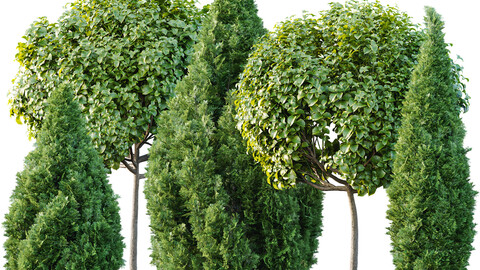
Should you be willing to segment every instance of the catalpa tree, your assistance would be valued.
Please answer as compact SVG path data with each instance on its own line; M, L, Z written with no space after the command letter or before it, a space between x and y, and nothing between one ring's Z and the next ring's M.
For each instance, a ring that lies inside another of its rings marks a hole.
M356 269L358 239L356 210L353 194L373 194L378 187L386 186L391 180L391 168L394 155L393 146L396 140L396 130L400 122L400 109L416 59L422 35L410 21L407 15L391 7L384 7L377 2L373 3L352 1L343 5L336 3L331 4L331 9L320 13L319 18L309 15L281 23L256 46L241 77L236 97L238 127L247 143L250 151L268 176L270 184L279 189L293 187L302 182L324 191L335 190L348 192L352 214L353 229L351 269Z
M147 161L148 155L140 155L140 150L156 134L157 128L156 116L166 108L166 101L172 94L177 81L184 75L186 65L190 58L201 14L191 1L175 0L168 1L108 0L78 0L71 4L57 23L49 23L46 18L41 18L28 29L24 37L25 41L19 44L16 59L21 65L14 87L10 93L11 115L16 117L18 123L27 123L31 137L36 137L43 123L47 98L60 83L67 83L73 88L75 98L79 103L87 121L87 128L95 147L100 153L107 167L117 169L121 164L135 175L132 233L132 266L136 262L136 228L139 180L144 177L140 172L140 163Z

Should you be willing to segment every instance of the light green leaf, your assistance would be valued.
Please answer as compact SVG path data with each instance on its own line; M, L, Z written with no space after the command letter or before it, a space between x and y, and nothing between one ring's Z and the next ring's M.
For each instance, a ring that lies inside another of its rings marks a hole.
M371 51L373 51L373 53L377 53L378 49L378 47L375 41L373 40L371 40L371 44L370 45Z
M300 144L301 142L301 140L299 136L295 136L292 140L292 142L294 142L296 144Z

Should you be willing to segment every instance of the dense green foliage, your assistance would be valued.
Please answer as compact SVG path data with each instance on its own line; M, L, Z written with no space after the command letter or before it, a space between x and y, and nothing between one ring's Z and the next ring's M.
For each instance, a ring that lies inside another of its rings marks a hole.
M176 96L167 102L169 109L160 115L158 122L162 127L158 132L150 153L145 191L152 232L152 262L160 269L309 269L314 262L313 254L317 248L317 238L320 234L322 193L300 189L284 193L273 190L266 182L265 177L260 168L248 154L239 133L235 130L234 111L231 104L224 106L227 94L235 85L252 45L264 31L253 0L217 0L212 4L210 12L202 27L192 63L188 68L189 74L176 86Z
M384 7L377 2L350 1L343 5L332 2L331 9L320 13L318 18L309 15L281 23L256 46L241 77L239 89L236 93L239 128L248 143L248 147L269 177L269 182L277 188L294 186L299 176L319 185L329 185L325 180L334 175L344 178L360 194L373 194L378 187L387 185L391 179L391 168L396 132L400 117L399 111L415 60L421 36L409 20L408 16L391 7Z
M128 154L129 147L135 143L140 142L149 133L156 134L157 124L153 120L166 106L166 100L172 95L176 82L183 76L191 55L199 20L199 14L193 2L186 0L150 0L146 1L134 0L77 0L69 6L56 24L49 23L46 18L40 18L25 32L25 42L19 44L16 60L22 65L13 89L10 94L11 114L16 116L19 123L23 120L28 126L31 136L36 137L41 127L47 98L60 83L70 83L83 112L87 117L87 128L97 149L101 154L107 167L118 168L119 164Z
M274 190L267 182L266 177L260 167L246 151L246 145L236 127L233 99L230 98L219 121L216 134L218 146L216 153L217 172L222 176L224 186L229 195L228 210L240 216L240 220L245 226L245 234L249 241L254 253L259 255L261 259L257 265L256 269L309 269L315 262L314 254L318 248L317 238L321 235L323 193L304 185L298 185L296 189L281 191Z
M11 198L12 202L4 223L7 239L5 243L7 264L5 269L119 269L124 263L122 258L124 245L122 241L118 203L106 176L107 172L98 153L94 148L85 128L85 123L78 105L73 99L73 94L70 88L62 86L59 90L54 91L49 99L43 125L38 134L36 148L26 157L24 170L17 175L17 185Z
M393 171L394 180L388 190L390 203L387 215L391 222L389 230L393 248L392 252L396 269L466 269L471 250L474 233L473 214L475 192L469 180L469 167L466 155L467 151L463 146L465 130L459 115L465 100L457 93L462 86L456 83L457 69L452 65L442 31L444 26L440 16L433 8L426 8L426 38L420 50L419 59L414 71L402 112L403 119L399 134Z

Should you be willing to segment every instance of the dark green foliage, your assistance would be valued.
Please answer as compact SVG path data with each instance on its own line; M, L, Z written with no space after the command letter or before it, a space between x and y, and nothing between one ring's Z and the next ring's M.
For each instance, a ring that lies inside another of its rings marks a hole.
M317 247L316 238L320 235L322 193L309 193L297 198L302 191L292 191L288 193L277 192L267 185L264 174L249 155L235 126L232 104L224 106L227 94L238 81L237 77L245 62L249 51L254 42L264 31L261 20L257 15L254 1L218 0L212 4L210 12L202 27L192 63L188 69L189 73L176 87L176 96L167 102L169 110L161 114L157 121L162 126L151 149L145 190L148 211L151 218L152 240L152 262L160 269L308 269L314 261L313 255ZM318 209L309 209L313 203Z
M322 208L323 193L303 185L299 185L295 189L284 191L275 190L267 183L266 178L260 167L246 151L246 146L235 126L233 102L230 98L219 121L217 135L219 148L216 153L216 157L219 175L222 175L224 185L230 197L228 208L239 215L245 227L247 237L250 241L253 251L262 257L256 268L260 269L309 269L315 262L313 255L318 247L317 238L321 235L322 219Z
M4 224L8 238L5 244L7 264L4 266L8 269L119 269L123 264L122 256L124 245L122 241L118 203L106 176L107 172L98 153L94 148L85 128L85 123L77 103L73 101L73 94L70 88L61 86L48 100L48 105L43 126L38 135L36 148L26 157L24 170L17 175L17 185L11 198L12 202Z
M225 211L228 201L228 197L222 185L222 178L215 172L216 166L214 158L213 140L214 125L207 111L207 102L199 91L204 93L204 88L194 87L188 95L180 93L168 103L171 109L159 121L164 128L160 133L150 151L150 157L145 191L147 199L147 207L150 214L153 234L152 241L153 250L152 254L153 262L159 269L220 269L224 268L245 269L252 269L256 260L243 239L243 233L237 218ZM191 73L187 78L197 77L197 84L201 78ZM189 80L183 80L179 86L183 85Z
M390 202L387 218L392 221L389 231L392 241L394 263L397 269L466 269L471 250L474 233L473 214L475 192L469 180L469 167L466 155L468 150L463 147L465 130L459 115L465 101L456 94L459 89L457 70L452 64L442 31L444 26L440 15L432 8L426 8L426 38L421 48L418 63L413 73L410 89L407 94L402 112L403 119L396 148L396 158L394 164L394 180L388 191Z

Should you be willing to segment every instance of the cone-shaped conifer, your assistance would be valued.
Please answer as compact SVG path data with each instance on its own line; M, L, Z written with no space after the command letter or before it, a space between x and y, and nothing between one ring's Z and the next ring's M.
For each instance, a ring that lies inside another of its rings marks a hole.
M85 128L85 123L78 105L73 99L73 94L68 87L63 86L53 92L48 101L48 106L43 126L37 140L35 149L26 157L24 170L17 175L17 185L11 198L11 205L4 224L7 238L5 245L7 262L5 266L8 269L119 269L124 263L122 258L124 245L122 241L118 203L107 178L107 172L99 155L94 148Z
M320 232L321 215L316 209L313 213L308 207L316 198L315 205L321 204L321 193L312 194L311 201L299 199L293 195L296 191L285 193L275 191L266 184L265 176L246 153L246 149L235 126L231 103L223 109L228 91L234 88L252 45L265 31L253 0L217 0L212 4L210 12L202 27L189 73L176 87L176 96L168 102L169 110L160 115L157 125L162 126L151 149L145 190L148 211L151 217L152 241L152 262L160 269L308 269L313 261L313 254L317 246L316 238ZM305 245L308 249L300 250Z
M391 222L389 231L392 241L394 263L397 269L465 269L468 264L474 234L473 213L475 192L469 180L469 167L463 142L465 130L460 117L459 99L452 64L442 31L444 26L440 15L432 8L426 8L426 37L419 54L418 63L413 73L409 92L407 93L402 113L403 118L396 147L396 158L394 164L394 181L388 189L390 203L387 215Z

